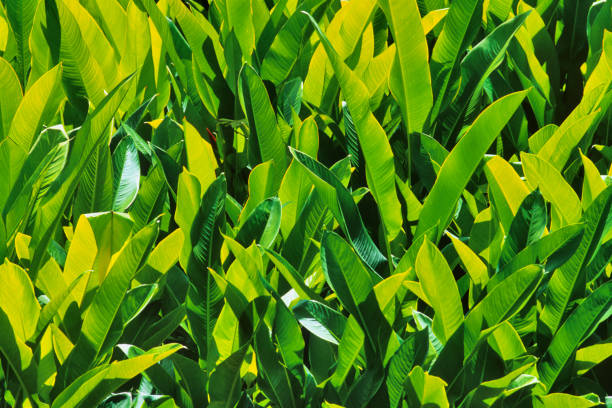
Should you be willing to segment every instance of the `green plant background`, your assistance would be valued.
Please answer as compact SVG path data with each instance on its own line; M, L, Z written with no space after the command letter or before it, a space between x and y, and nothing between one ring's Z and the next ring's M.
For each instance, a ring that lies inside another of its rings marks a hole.
M612 407L612 280L612 109L612 0L214 0L0 0L0 362L0 407L281 407Z

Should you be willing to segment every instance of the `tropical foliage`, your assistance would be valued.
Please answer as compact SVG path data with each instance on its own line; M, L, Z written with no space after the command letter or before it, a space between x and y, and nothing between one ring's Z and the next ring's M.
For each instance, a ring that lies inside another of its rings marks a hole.
M611 406L612 304L612 0L214 0L0 0L0 407L350 407L572 407Z

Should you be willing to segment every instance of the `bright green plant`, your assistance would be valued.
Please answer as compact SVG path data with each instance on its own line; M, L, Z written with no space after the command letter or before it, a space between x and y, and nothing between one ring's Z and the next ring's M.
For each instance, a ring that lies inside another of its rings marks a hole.
M612 305L612 0L216 0L0 0L0 407L279 407L611 407Z

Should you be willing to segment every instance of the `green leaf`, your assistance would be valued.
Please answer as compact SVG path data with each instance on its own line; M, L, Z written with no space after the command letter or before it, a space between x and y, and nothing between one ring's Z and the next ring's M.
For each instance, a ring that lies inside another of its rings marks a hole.
M0 267L0 271L4 284L0 286L0 328L3 334L0 338L0 349L17 378L26 396L35 395L37 383L36 379L37 365L31 350L25 343L34 335L40 314L40 307L34 293L34 288L26 272L19 266L6 261Z
M513 273L493 288L477 306L471 310L477 309L483 315L488 327L492 327L504 321L509 319L521 310L527 303L535 292L539 285L543 275L543 270L540 266L534 265L529 265Z
M85 277L89 277L87 272L85 272L75 279L58 294L52 298L50 302L43 307L37 325L36 331L33 337L38 337L47 327L58 313L67 300L72 300L72 291L81 281Z
M609 32L612 28L612 24L610 22L612 19L612 11L607 2L596 2L591 5L588 13L587 26L586 30L589 44L587 62L587 77L589 76L597 63L601 55L603 46L603 38L606 28Z
M287 166L286 147L282 139L280 131L276 121L276 117L263 82L253 67L246 65L242 68L240 75L240 96L249 124L250 135L249 140L249 155L253 154L251 161L254 165L273 159L274 176L275 184L279 186L284 172Z
M562 371L582 342L588 338L601 322L605 321L612 313L612 282L607 282L598 288L581 303L570 315L556 333L538 365L538 371L541 380L548 390L552 388Z
M358 136L352 116L345 101L342 101L342 109L346 138L346 145L348 153L349 153L352 166L356 168L358 172L363 172L364 168L363 159L363 153L360 145Z
M452 273L442 253L438 250L436 246L426 239L419 250L416 261L415 269L424 293L435 312L433 329L438 338L444 343L446 342L463 322L463 309L458 288Z
M104 140L105 133L113 117L127 93L132 76L120 83L88 117L86 121L77 132L66 167L60 175L56 184L57 188L49 200L45 201L42 207L37 214L35 227L32 237L32 244L36 248L31 270L34 275L44 260L47 245L60 220L56 214L62 214L68 205L69 201L77 186L80 177L91 156Z
M92 54L92 50L89 49L79 26L77 18L69 5L72 0L57 0L57 6L61 28L61 38L60 57L63 62L63 78L67 93L71 103L82 111L87 111L87 97L92 102L94 106L98 106L104 98L106 86L104 79L104 71Z
M353 199L351 194L335 175L328 169L320 163L309 156L290 147L291 152L296 160L307 170L308 174L322 198L323 202L327 205L340 225L345 235L349 237L352 245L360 256L371 268L375 269L386 260L371 238L366 229L358 209Z
M586 273L587 281L591 282L598 278L602 274L606 268L610 264L612 257L612 239L602 244L596 251L592 259L589 263L586 268Z
M253 2L250 0L226 0L225 4L226 8L224 11L228 26L227 29L232 31L236 36L242 52L243 57L247 60L250 60L252 51L255 47L255 37L256 39L253 17Z
M217 364L214 371L211 373L209 385L210 393L210 408L229 408L234 407L240 397L241 391L241 375L240 370L248 348L246 345L235 352L229 357Z
M599 112L595 112L585 116L570 116L562 125L547 141L538 151L538 157L548 161L558 171L562 171L570 157L571 154L585 135L598 116Z
M176 344L169 344L144 352L139 352L136 356L123 360L99 366L85 373L76 379L54 399L52 406L54 408L80 406L95 406L124 383L136 376L150 367L181 349L183 346Z
M114 258L107 275L97 291L92 302L85 315L81 332L75 346L62 367L57 384L63 388L79 376L87 371L98 356L105 339L111 329L112 322L119 311L120 305L126 294L130 283L137 271L144 263L150 251L157 236L157 225L149 225L132 237Z
M35 14L39 0L9 0L5 2L6 14L16 42L17 48L16 70L19 76L21 83L25 86L30 65L30 59L31 55L29 42Z
M573 224L555 231L543 237L520 252L507 264L493 275L488 284L488 290L490 290L512 273L526 266L546 261L545 267L548 272L556 269L564 263L572 256L574 249L582 238L583 228L583 224Z
M484 166L484 171L488 181L494 207L505 231L509 230L512 221L517 213L521 203L529 195L529 190L526 185L508 162L498 156L494 156L487 161Z
M0 88L3 89L4 96L0 101L0 139L4 139L8 134L13 117L22 99L22 88L16 73L11 65L4 59L0 57Z
M194 126L185 121L183 125L185 137L185 151L187 159L188 170L195 175L200 182L202 191L205 191L216 178L215 171L217 167L217 162L211 144L202 138Z
M586 288L586 266L594 254L606 229L609 228L609 220L612 215L612 186L608 186L606 190L600 194L583 215L584 233L578 247L569 260L552 274L546 293L546 301L543 306L538 327L540 334L545 339L551 339L561 324L569 305L572 300L583 296Z
M274 264L284 278L297 293L301 297L304 299L313 300L320 300L320 298L304 281L304 279L287 260L272 250L261 246L260 247L264 249L265 253Z
M139 230L163 212L166 210L163 207L164 201L167 195L168 188L161 163L158 163L149 169L149 173L142 180L136 197L129 210L130 217L134 220L134 229Z
M402 1L396 0L379 0L379 4L384 11L391 30L396 48L396 53L389 78L389 88L398 102L401 109L405 128L408 134L421 131L433 104L433 96L431 86L431 80L428 61L429 55L427 43L421 20L417 0Z
M222 293L207 269L219 262L220 247L222 242L219 229L224 221L224 208L226 191L227 187L225 178L222 174L210 186L206 191L200 203L196 204L193 222L187 225L179 224L186 235L184 247L189 253L188 262L185 269L190 282L186 299L187 315L192 335L198 348L200 366L209 372L215 359L215 355L212 335L215 323L222 306ZM199 199L199 195L194 198Z
M314 19L309 15L312 23L320 36L322 43L334 69L336 77L341 87L356 128L365 161L367 183L378 206L381 219L384 225L387 238L391 240L396 237L400 230L402 221L400 204L395 189L395 170L393 154L385 131L370 110L369 101L362 96L368 95L368 91L364 84L350 68L344 63Z
M476 22L481 22L483 0L460 0L453 2L444 20L444 25L433 49L430 63L433 89L433 93L436 97L430 120L430 125L438 117L438 113L450 103L448 96L452 87L454 80L458 73L459 61L463 53L472 41L480 28Z
M409 373L406 388L407 401L410 406L433 406L441 408L449 408L449 403L446 394L446 384L443 380L424 371L421 366L417 366Z
M339 236L331 231L324 234L321 244L321 257L327 282L336 293L345 308L352 314L359 316L359 306L364 303L373 290L374 285L382 279L376 279L374 275L366 269L349 245ZM366 320L360 315L361 322L365 324Z
M275 341L278 346L280 356L283 366L301 382L303 382L304 370L303 353L305 345L300 326L293 314L284 303L281 298L275 295L276 300L276 312L272 331Z
M583 397L568 394L558 393L551 393L549 394L537 397L537 398L541 405L533 405L535 406L539 406L543 408L552 408L562 406L569 406L577 408L586 408L593 407L601 405Z
M248 184L249 197L244 205L239 218L239 225L243 225L255 208L265 200L275 196L278 190L277 180L275 180L274 169L274 165L273 161L268 161L255 166L249 175Z
M56 66L36 81L26 92L15 113L8 132L8 137L3 141L2 149L10 149L8 153L10 157L10 167L1 169L8 177L10 186L14 183L26 157L43 126L49 124L56 113L64 97L61 85L61 67ZM8 166L7 162L4 166Z
M465 270L470 277L473 286L470 290L470 308L474 303L474 301L479 297L481 292L487 284L489 280L489 274L487 266L469 246L464 243L458 238L450 234L448 234Z
M606 187L606 182L601 178L600 172L594 164L588 157L581 153L581 157L584 170L584 178L581 199L583 209L587 209L593 201Z
M346 322L345 328L338 346L338 355L336 368L330 380L331 384L338 389L345 381L346 377L356 361L362 362L363 358L359 355L364 345L365 335L359 324L354 316L350 315Z
M467 397L462 401L462 406L492 406L498 401L503 400L507 401L508 397L521 390L535 386L538 382L537 378L532 375L525 373L533 370L534 361L527 363L503 376L489 381L485 381L469 393Z
M308 18L300 11L305 10L311 12L314 10L321 10L326 8L326 3L322 0L309 0L299 3L297 8L287 20L276 34L272 42L263 59L261 70L262 78L273 82L278 85L285 80L298 60L301 47L301 43L306 32L308 32ZM285 120L291 117L284 116ZM274 10L279 10L279 6Z
M362 47L361 40L377 8L376 1L359 1L352 3L347 3L335 13L325 31L327 37L334 46L341 59L345 60ZM338 83L331 78L330 62L323 44L318 44L308 66L308 73L305 78L304 89L304 99L316 106L320 106L323 111L329 112L334 102L333 96L338 92ZM321 18L322 23L326 20Z
M441 122L440 129L444 131L443 138L444 142L459 132L465 116L471 117L477 107L478 101L486 80L503 61L507 48L518 29L522 26L530 12L525 12L497 26L488 36L473 47L461 62L461 81L458 95L453 102L440 118Z
M176 229L158 243L149 256L146 265L138 272L137 279L139 282L144 284L157 282L162 277L177 263L184 241L184 235L180 229Z
M494 102L481 113L452 150L440 169L435 184L424 202L416 232L417 237L432 227L438 226L437 235L435 242L439 240L450 220L457 201L486 152L521 103L528 91L521 91L503 97Z
M612 356L612 338L607 338L609 339L579 349L576 353L576 360L574 366L577 375L583 375L592 368L608 359Z
M147 306L151 301L158 291L159 287L157 284L145 284L137 286L132 289L128 290L122 302L117 316L124 326L125 326L135 319Z
M312 300L301 300L294 306L292 310L299 323L306 329L316 336L333 344L338 344L343 335L346 324L346 319L342 314L320 302Z
M540 239L546 229L547 221L547 211L545 201L537 188L523 200L515 217L512 221L511 225L505 240L500 259L500 266L505 265L522 250L534 242Z
M380 309L373 289L375 284L381 281L380 277L367 269L352 248L339 236L332 232L325 232L321 244L321 260L327 283L337 295L344 308L354 316L364 331L368 346L377 353L375 358L381 358L387 345L378 339L388 339L384 336L390 328Z
M344 402L345 406L364 408L375 398L383 382L383 372L379 367L375 367L370 369L359 376L349 389L349 393Z
M19 342L25 343L34 335L40 314L40 307L34 293L34 288L27 274L22 268L15 264L6 261L0 268L0 273L3 278L4 284L0 286L0 307L7 317L13 332Z
M509 362L522 356L526 353L526 349L520 336L509 320L505 320L493 333L488 342L492 349L501 357L504 362Z
M301 109L303 89L303 81L298 77L287 81L283 86L278 99L278 111L281 116L289 125L293 125L293 112L298 115Z
M7 368L9 367L15 375L22 390L27 395L35 395L37 388L37 374L38 368L31 349L26 345L25 341L18 339L13 331L12 325L4 310L0 309L0 328L4 334L0 338L0 351L7 362ZM9 370L2 373L4 378L6 378L4 373Z
M62 126L46 128L40 135L24 162L18 177L6 201L6 207L2 210L6 220L6 232L27 231L32 218L42 199L44 199L52 184L57 178L63 169L67 159L69 147L69 139Z
M263 247L268 248L274 243L280 229L281 215L281 206L280 201L276 196L265 200L258 205L250 214L239 230L236 235L235 240L244 246L248 246L254 241Z
M131 138L124 138L118 145L112 155L113 173L113 200L112 209L115 211L123 211L131 205L137 196L140 180L140 165L138 157L138 152Z
M493 290L476 306L472 308L462 324L447 342L439 355L430 371L434 374L449 382L449 394L454 399L463 395L479 385L486 366L486 348L482 347L494 332L499 329L501 323L511 318L522 310L536 290L542 277L542 267L531 265L504 279L503 289L499 285Z
M138 339L134 342L142 345L142 347L147 348L162 344L179 326L185 318L186 312L185 306L180 306L170 312L165 314L162 318L153 324L147 327L141 332L139 334Z
M258 383L268 398L281 408L294 408L298 406L299 387L300 385L295 377L289 372L288 367L283 364L270 337L268 328L264 324L260 324L255 333L254 346L257 358L258 376Z
M96 149L91 158L88 162L80 180L74 205L73 216L76 221L81 214L83 214L106 211L113 209L112 205L113 201L113 188L112 161L110 149L106 144Z
M421 330L409 336L401 345L389 362L388 372L386 381L391 407L397 407L404 394L404 385L410 377L410 373L414 366L421 366L425 359L429 346L429 341L428 330Z

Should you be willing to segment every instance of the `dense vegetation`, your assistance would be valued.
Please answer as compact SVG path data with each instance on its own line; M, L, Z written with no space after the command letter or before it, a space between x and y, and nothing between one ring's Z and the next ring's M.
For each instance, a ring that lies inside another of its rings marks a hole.
M0 407L279 407L612 407L612 280L612 32L612 0L214 0L0 0Z

